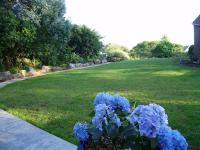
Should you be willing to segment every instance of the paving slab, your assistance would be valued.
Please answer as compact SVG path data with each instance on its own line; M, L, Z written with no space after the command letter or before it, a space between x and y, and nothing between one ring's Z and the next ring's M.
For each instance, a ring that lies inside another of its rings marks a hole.
M76 150L78 147L62 139L55 136L28 123L0 109L0 150Z

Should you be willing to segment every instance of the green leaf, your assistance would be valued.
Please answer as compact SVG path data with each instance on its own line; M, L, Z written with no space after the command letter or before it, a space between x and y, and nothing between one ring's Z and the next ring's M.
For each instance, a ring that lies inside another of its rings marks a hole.
M107 127L107 132L108 136L112 137L116 137L118 135L119 131L118 127L114 124L109 124Z
M128 125L128 126L124 128L120 135L121 137L125 139L131 136L137 135L138 133L137 128L136 130L135 126L131 125Z
M155 138L153 139L151 139L151 150L155 150L158 144L158 140Z
M138 143L137 143L134 141L130 141L126 143L123 147L123 149L127 149L136 150L142 150L142 144Z
M99 140L103 133L103 132L96 128L90 128L89 130L88 128L88 132L92 135L92 138L94 141L95 142Z

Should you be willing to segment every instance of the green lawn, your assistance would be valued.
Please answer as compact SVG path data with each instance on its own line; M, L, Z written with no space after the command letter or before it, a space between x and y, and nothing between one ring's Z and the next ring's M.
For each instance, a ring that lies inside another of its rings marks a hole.
M195 150L200 149L200 69L180 66L174 59L149 59L145 60L140 60L115 63L110 64L93 68L76 70L48 75L17 82L0 89L0 108L1 108L51 133L76 144L77 142L73 136L72 129L75 122L80 120L84 121L88 121L92 118L93 100L97 92L107 92L120 94L126 97L131 101L136 101L139 103L157 103L163 106L168 113L170 126L180 131L186 138L189 143L190 149Z

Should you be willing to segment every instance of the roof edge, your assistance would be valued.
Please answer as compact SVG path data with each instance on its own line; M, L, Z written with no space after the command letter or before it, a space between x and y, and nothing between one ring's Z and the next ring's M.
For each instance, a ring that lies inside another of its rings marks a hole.
M200 26L200 15L193 21L193 25Z
M195 23L191 23L195 26L196 26L200 27L200 24Z

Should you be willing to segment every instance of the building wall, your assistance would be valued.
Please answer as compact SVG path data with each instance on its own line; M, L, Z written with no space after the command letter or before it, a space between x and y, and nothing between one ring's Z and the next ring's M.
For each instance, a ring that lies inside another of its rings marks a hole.
M194 26L194 60L196 60L200 59L200 26Z

